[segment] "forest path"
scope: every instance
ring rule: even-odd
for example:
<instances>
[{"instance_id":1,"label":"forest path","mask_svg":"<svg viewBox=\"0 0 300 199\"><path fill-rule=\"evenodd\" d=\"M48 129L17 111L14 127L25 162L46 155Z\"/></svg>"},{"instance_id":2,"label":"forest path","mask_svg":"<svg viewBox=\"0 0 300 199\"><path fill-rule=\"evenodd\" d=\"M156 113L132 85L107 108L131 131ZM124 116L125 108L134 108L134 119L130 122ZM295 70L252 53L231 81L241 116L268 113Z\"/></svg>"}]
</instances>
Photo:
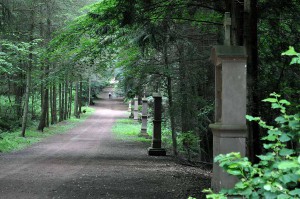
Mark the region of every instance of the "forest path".
<instances>
[{"instance_id":1,"label":"forest path","mask_svg":"<svg viewBox=\"0 0 300 199\"><path fill-rule=\"evenodd\" d=\"M24 150L0 155L0 199L25 199L68 198L89 199L96 198L111 198L115 199L126 198L139 198L143 199L152 198L165 199L170 198L186 198L190 195L200 195L201 190L209 185L209 178L206 173L198 168L186 167L181 165L175 164L170 156L162 157L151 157L147 156L147 150L148 144L137 142L124 141L115 139L111 133L111 129L116 119L127 118L126 107L121 100L116 99L108 100L108 94L110 87L101 94L101 99L95 103L96 112L84 122L67 133L53 136L46 139Z\"/></svg>"}]
</instances>

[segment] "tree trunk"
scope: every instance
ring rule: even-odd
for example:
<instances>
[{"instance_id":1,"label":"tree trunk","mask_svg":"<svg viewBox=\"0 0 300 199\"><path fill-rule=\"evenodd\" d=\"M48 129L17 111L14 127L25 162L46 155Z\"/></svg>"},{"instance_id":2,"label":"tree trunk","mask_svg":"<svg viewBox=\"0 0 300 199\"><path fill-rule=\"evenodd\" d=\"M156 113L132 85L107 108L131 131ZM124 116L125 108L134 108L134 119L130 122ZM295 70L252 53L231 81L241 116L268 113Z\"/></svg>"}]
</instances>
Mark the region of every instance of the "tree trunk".
<instances>
[{"instance_id":1,"label":"tree trunk","mask_svg":"<svg viewBox=\"0 0 300 199\"><path fill-rule=\"evenodd\" d=\"M52 106L53 104L52 112L52 116L53 124L56 124L57 122L57 100L56 83L54 83L53 86L52 91L53 89L53 93L52 95L53 99Z\"/></svg>"},{"instance_id":2,"label":"tree trunk","mask_svg":"<svg viewBox=\"0 0 300 199\"><path fill-rule=\"evenodd\" d=\"M167 76L167 88L169 107L170 120L171 126L172 140L173 152L174 156L176 156L178 155L177 146L177 138L175 130L175 126L174 109L173 103L172 84L172 79L170 74L171 70L170 65L169 67L168 52L168 37L167 37L164 45L163 48L164 63L167 70L169 74Z\"/></svg>"},{"instance_id":3,"label":"tree trunk","mask_svg":"<svg viewBox=\"0 0 300 199\"><path fill-rule=\"evenodd\" d=\"M29 64L27 68L26 75L26 83L25 100L24 109L23 113L22 124L22 131L21 133L22 137L25 137L25 133L27 124L28 116L29 103L30 93L31 76L32 58L33 58L32 53L30 53L29 58Z\"/></svg>"},{"instance_id":4,"label":"tree trunk","mask_svg":"<svg viewBox=\"0 0 300 199\"><path fill-rule=\"evenodd\" d=\"M34 93L31 97L31 115L32 115L31 119L34 120L35 120L36 116L35 117L35 112L34 107L35 105L34 101L35 103L35 98Z\"/></svg>"},{"instance_id":5,"label":"tree trunk","mask_svg":"<svg viewBox=\"0 0 300 199\"><path fill-rule=\"evenodd\" d=\"M245 0L244 5L244 44L246 47L248 58L247 62L248 92L248 115L259 116L259 111L260 101L259 92L257 91L258 87L257 83L258 83L258 57L257 34L257 0ZM252 162L257 163L260 159L256 156L262 154L262 147L260 139L260 129L258 123L252 122L248 124L249 134L249 147L248 154Z\"/></svg>"},{"instance_id":6,"label":"tree trunk","mask_svg":"<svg viewBox=\"0 0 300 199\"><path fill-rule=\"evenodd\" d=\"M21 133L22 137L25 137L26 128L27 126L28 114L29 106L31 81L31 72L33 60L33 54L31 53L29 53L29 57L28 64L26 71L26 81L25 98L24 107L22 121L22 126ZM29 37L30 42L33 41L34 22L35 12L33 8L32 7L31 14L31 18L30 35L30 39ZM34 49L31 47L28 49L31 51ZM36 1L33 1L33 5L34 3Z\"/></svg>"},{"instance_id":7,"label":"tree trunk","mask_svg":"<svg viewBox=\"0 0 300 199\"><path fill-rule=\"evenodd\" d=\"M68 110L69 108L68 113L68 118L70 118L72 113L72 86L73 88L72 82L70 82L69 97Z\"/></svg>"},{"instance_id":8,"label":"tree trunk","mask_svg":"<svg viewBox=\"0 0 300 199\"><path fill-rule=\"evenodd\" d=\"M66 120L68 115L68 81L67 76L65 82L64 97L65 101L64 102L64 120Z\"/></svg>"},{"instance_id":9,"label":"tree trunk","mask_svg":"<svg viewBox=\"0 0 300 199\"><path fill-rule=\"evenodd\" d=\"M53 87L54 86L50 85L50 91L49 89L50 93L50 101L49 99L50 107L51 119L50 122L52 126L54 124L53 117Z\"/></svg>"},{"instance_id":10,"label":"tree trunk","mask_svg":"<svg viewBox=\"0 0 300 199\"><path fill-rule=\"evenodd\" d=\"M63 119L63 115L64 107L63 108L64 100L62 88L63 87L62 83L59 83L59 122L61 122L65 119Z\"/></svg>"},{"instance_id":11,"label":"tree trunk","mask_svg":"<svg viewBox=\"0 0 300 199\"><path fill-rule=\"evenodd\" d=\"M78 103L79 105L78 101L79 102L78 97L79 95L78 94L79 88L78 90L79 85L78 87L78 82L75 83L75 88L76 92L75 90L74 105L74 116L77 118L79 118Z\"/></svg>"},{"instance_id":12,"label":"tree trunk","mask_svg":"<svg viewBox=\"0 0 300 199\"><path fill-rule=\"evenodd\" d=\"M89 82L88 95L88 104L91 105L92 105L91 94L91 77L89 77Z\"/></svg>"},{"instance_id":13,"label":"tree trunk","mask_svg":"<svg viewBox=\"0 0 300 199\"><path fill-rule=\"evenodd\" d=\"M79 114L83 113L82 112L82 81L80 81L79 95L78 98Z\"/></svg>"},{"instance_id":14,"label":"tree trunk","mask_svg":"<svg viewBox=\"0 0 300 199\"><path fill-rule=\"evenodd\" d=\"M44 88L43 103L42 108L42 112L40 117L40 121L38 126L38 130L43 132L43 131L46 126L47 120L46 122L47 118L48 102L49 101L48 96L48 92L49 94L48 88Z\"/></svg>"}]
</instances>

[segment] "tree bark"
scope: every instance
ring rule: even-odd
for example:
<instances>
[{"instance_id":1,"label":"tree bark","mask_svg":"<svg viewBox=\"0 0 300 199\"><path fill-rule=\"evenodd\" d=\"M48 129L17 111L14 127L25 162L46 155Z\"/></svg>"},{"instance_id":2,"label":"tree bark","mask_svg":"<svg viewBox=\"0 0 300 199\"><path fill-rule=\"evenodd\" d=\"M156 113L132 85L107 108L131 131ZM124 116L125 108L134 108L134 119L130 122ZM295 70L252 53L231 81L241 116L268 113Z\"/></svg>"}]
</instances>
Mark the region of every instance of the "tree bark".
<instances>
[{"instance_id":1,"label":"tree bark","mask_svg":"<svg viewBox=\"0 0 300 199\"><path fill-rule=\"evenodd\" d=\"M260 100L258 89L258 70L259 72L258 63L258 57L257 34L257 0L245 0L244 3L244 44L246 47L248 58L247 63L248 99L248 115L259 116L259 112ZM248 124L249 134L249 141L248 154L252 162L258 162L260 158L256 157L262 153L262 147L260 139L260 129L258 123L252 122Z\"/></svg>"},{"instance_id":2,"label":"tree bark","mask_svg":"<svg viewBox=\"0 0 300 199\"><path fill-rule=\"evenodd\" d=\"M79 100L78 99L79 94L78 96L79 87L78 89L79 85L78 87L78 82L76 82L75 84L75 88L76 92L75 90L74 103L74 116L77 118L79 118L78 103Z\"/></svg>"},{"instance_id":3,"label":"tree bark","mask_svg":"<svg viewBox=\"0 0 300 199\"><path fill-rule=\"evenodd\" d=\"M83 113L82 112L82 81L80 81L80 83L79 88L80 86L79 91L78 102L79 110L79 114Z\"/></svg>"},{"instance_id":4,"label":"tree bark","mask_svg":"<svg viewBox=\"0 0 300 199\"><path fill-rule=\"evenodd\" d=\"M91 92L91 77L89 77L89 81L88 92L88 104L91 105L92 105Z\"/></svg>"},{"instance_id":5,"label":"tree bark","mask_svg":"<svg viewBox=\"0 0 300 199\"><path fill-rule=\"evenodd\" d=\"M50 122L52 126L54 124L53 117L53 87L54 86L50 85L50 90L49 88L50 94L50 101L49 99L50 107L51 119Z\"/></svg>"},{"instance_id":6,"label":"tree bark","mask_svg":"<svg viewBox=\"0 0 300 199\"><path fill-rule=\"evenodd\" d=\"M167 76L167 89L169 106L170 122L171 127L172 139L173 152L174 156L176 156L178 155L177 144L177 138L175 130L175 124L174 109L173 102L172 83L172 78L170 74L170 71L171 69L169 65L168 54L168 42L169 38L167 37L164 44L163 49L164 63L167 70L169 74Z\"/></svg>"},{"instance_id":7,"label":"tree bark","mask_svg":"<svg viewBox=\"0 0 300 199\"><path fill-rule=\"evenodd\" d=\"M52 106L53 104L52 112L52 116L53 124L56 124L57 122L57 94L56 87L56 83L54 83L53 86L52 91L53 89L53 96L52 94L53 99Z\"/></svg>"},{"instance_id":8,"label":"tree bark","mask_svg":"<svg viewBox=\"0 0 300 199\"><path fill-rule=\"evenodd\" d=\"M27 125L28 115L29 103L30 93L31 79L31 75L32 61L33 57L32 53L30 53L29 58L29 62L26 73L26 83L25 100L24 109L23 113L22 124L22 129L21 133L22 137L25 137L25 133Z\"/></svg>"},{"instance_id":9,"label":"tree bark","mask_svg":"<svg viewBox=\"0 0 300 199\"><path fill-rule=\"evenodd\" d=\"M26 71L26 81L25 98L24 107L22 120L22 124L21 133L22 137L25 137L26 130L28 117L29 103L30 98L31 82L31 72L33 60L33 55L30 51L29 56L28 65ZM31 43L33 40L34 23L35 12L33 8L32 7L31 14L31 19L30 34L30 38L29 39ZM31 47L28 49L31 51L34 49ZM36 1L33 1L33 5L34 3Z\"/></svg>"},{"instance_id":10,"label":"tree bark","mask_svg":"<svg viewBox=\"0 0 300 199\"><path fill-rule=\"evenodd\" d=\"M65 82L64 97L65 101L64 102L64 120L66 120L68 116L68 78L67 76Z\"/></svg>"},{"instance_id":11,"label":"tree bark","mask_svg":"<svg viewBox=\"0 0 300 199\"><path fill-rule=\"evenodd\" d=\"M48 103L49 105L48 100L49 102L48 95L49 91L48 88L44 88L43 94L44 93L43 97L42 112L40 117L40 121L38 126L38 130L43 132L44 128L46 127L47 117Z\"/></svg>"},{"instance_id":12,"label":"tree bark","mask_svg":"<svg viewBox=\"0 0 300 199\"><path fill-rule=\"evenodd\" d=\"M73 87L72 89L73 85L71 81L70 83L69 93L69 97L68 110L69 108L68 113L68 118L70 118L72 113L72 91Z\"/></svg>"},{"instance_id":13,"label":"tree bark","mask_svg":"<svg viewBox=\"0 0 300 199\"><path fill-rule=\"evenodd\" d=\"M64 120L63 116L64 114L63 115L64 109L64 97L62 87L63 89L63 84L61 83L59 83L59 122L62 122Z\"/></svg>"}]
</instances>

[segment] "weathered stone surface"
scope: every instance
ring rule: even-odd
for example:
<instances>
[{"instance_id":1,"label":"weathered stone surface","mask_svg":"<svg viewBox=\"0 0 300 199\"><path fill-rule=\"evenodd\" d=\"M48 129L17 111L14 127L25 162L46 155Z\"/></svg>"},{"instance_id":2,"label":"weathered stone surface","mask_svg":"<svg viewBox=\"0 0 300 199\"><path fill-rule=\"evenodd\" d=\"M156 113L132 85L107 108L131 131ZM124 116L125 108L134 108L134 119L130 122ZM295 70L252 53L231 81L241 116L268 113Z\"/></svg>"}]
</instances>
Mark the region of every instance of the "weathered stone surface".
<instances>
[{"instance_id":1,"label":"weathered stone surface","mask_svg":"<svg viewBox=\"0 0 300 199\"><path fill-rule=\"evenodd\" d=\"M143 98L142 101L142 121L141 130L139 136L149 138L149 136L147 132L147 123L148 115L147 117L148 102L147 98Z\"/></svg>"},{"instance_id":2,"label":"weathered stone surface","mask_svg":"<svg viewBox=\"0 0 300 199\"><path fill-rule=\"evenodd\" d=\"M134 99L134 120L138 120L138 99L136 96Z\"/></svg>"},{"instance_id":3,"label":"weathered stone surface","mask_svg":"<svg viewBox=\"0 0 300 199\"><path fill-rule=\"evenodd\" d=\"M215 123L210 125L213 133L213 153L214 157L220 154L224 154L232 152L240 152L242 156L245 156L246 150L246 144L247 130L245 117L246 113L246 65L247 57L245 48L240 46L215 46L212 51L211 59L215 65L216 68L215 73L215 119ZM236 177L226 174L215 162L213 169L212 187L216 192L224 188L232 188L237 181Z\"/></svg>"},{"instance_id":4,"label":"weathered stone surface","mask_svg":"<svg viewBox=\"0 0 300 199\"><path fill-rule=\"evenodd\" d=\"M156 93L153 94L154 102L154 111L153 130L152 145L149 149L148 147L148 155L159 156L166 155L166 153L165 149L161 148L161 125L162 107L162 97L160 94Z\"/></svg>"}]
</instances>

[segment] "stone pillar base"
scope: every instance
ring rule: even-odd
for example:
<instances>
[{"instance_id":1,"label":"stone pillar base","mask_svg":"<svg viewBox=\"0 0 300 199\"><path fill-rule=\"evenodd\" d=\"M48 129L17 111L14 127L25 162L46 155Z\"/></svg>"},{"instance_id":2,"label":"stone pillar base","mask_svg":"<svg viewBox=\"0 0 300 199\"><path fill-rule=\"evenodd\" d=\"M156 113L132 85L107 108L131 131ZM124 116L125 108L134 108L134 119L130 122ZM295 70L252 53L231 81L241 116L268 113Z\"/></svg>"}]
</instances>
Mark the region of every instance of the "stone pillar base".
<instances>
[{"instance_id":1,"label":"stone pillar base","mask_svg":"<svg viewBox=\"0 0 300 199\"><path fill-rule=\"evenodd\" d=\"M166 156L166 150L163 148L154 148L150 147L149 149L148 147L148 155L151 156Z\"/></svg>"},{"instance_id":2,"label":"stone pillar base","mask_svg":"<svg viewBox=\"0 0 300 199\"><path fill-rule=\"evenodd\" d=\"M217 123L209 126L213 133L213 153L214 157L220 154L224 154L232 152L240 152L241 156L245 156L246 152L246 145L247 129L246 125L224 125ZM233 188L235 184L238 180L235 176L230 175L223 171L222 167L219 167L218 163L214 163L213 171L213 175L211 183L213 190L217 192L224 188L228 189Z\"/></svg>"},{"instance_id":3,"label":"stone pillar base","mask_svg":"<svg viewBox=\"0 0 300 199\"><path fill-rule=\"evenodd\" d=\"M138 136L141 137L143 137L149 139L150 137L146 131L141 130Z\"/></svg>"}]
</instances>

